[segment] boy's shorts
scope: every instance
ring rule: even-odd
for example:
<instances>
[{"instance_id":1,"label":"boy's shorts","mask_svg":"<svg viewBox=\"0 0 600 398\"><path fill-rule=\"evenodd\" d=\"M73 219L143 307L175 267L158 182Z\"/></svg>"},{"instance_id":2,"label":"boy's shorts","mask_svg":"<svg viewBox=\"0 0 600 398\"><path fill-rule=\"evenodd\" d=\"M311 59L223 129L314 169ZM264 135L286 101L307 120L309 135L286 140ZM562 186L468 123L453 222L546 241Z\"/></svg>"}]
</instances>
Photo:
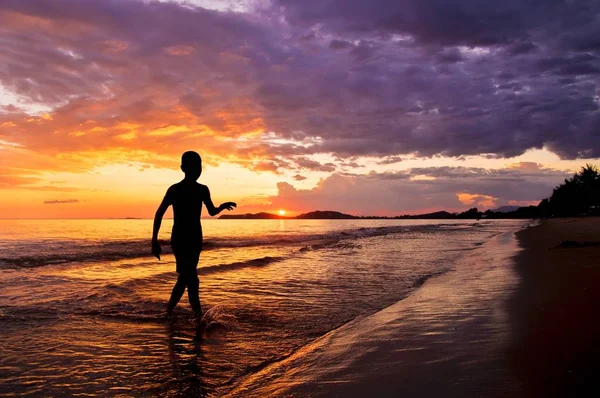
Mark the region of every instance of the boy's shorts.
<instances>
[{"instance_id":1,"label":"boy's shorts","mask_svg":"<svg viewBox=\"0 0 600 398\"><path fill-rule=\"evenodd\" d=\"M201 251L197 249L193 249L183 250L179 249L173 251L175 257L176 263L176 269L177 273L182 274L194 272L196 271Z\"/></svg>"}]
</instances>

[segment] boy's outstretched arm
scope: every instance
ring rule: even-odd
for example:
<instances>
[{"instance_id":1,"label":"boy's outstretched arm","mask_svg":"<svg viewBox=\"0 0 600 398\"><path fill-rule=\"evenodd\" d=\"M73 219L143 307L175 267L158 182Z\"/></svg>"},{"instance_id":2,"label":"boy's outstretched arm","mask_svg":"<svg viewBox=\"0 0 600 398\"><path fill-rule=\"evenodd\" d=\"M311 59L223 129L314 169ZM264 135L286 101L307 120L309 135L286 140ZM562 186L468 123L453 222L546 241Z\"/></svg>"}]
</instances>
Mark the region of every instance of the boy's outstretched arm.
<instances>
[{"instance_id":1,"label":"boy's outstretched arm","mask_svg":"<svg viewBox=\"0 0 600 398\"><path fill-rule=\"evenodd\" d=\"M158 242L158 235L162 221L162 219L166 211L171 204L169 192L168 190L167 193L163 199L156 212L153 225L152 246L152 254L156 256L160 261L161 248Z\"/></svg>"},{"instance_id":2,"label":"boy's outstretched arm","mask_svg":"<svg viewBox=\"0 0 600 398\"><path fill-rule=\"evenodd\" d=\"M205 196L204 203L210 216L214 216L226 209L231 210L238 205L234 202L228 202L222 203L219 207L215 207L212 201L208 187L206 187L206 191Z\"/></svg>"}]
</instances>

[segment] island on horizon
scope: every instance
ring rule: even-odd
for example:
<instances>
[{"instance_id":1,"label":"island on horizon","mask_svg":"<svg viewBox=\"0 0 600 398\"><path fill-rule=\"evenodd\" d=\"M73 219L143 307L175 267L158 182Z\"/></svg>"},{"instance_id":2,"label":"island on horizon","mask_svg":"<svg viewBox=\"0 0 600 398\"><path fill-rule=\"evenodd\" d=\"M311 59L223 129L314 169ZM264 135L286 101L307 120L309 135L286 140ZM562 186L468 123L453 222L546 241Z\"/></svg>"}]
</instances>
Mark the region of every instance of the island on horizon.
<instances>
[{"instance_id":1,"label":"island on horizon","mask_svg":"<svg viewBox=\"0 0 600 398\"><path fill-rule=\"evenodd\" d=\"M484 212L480 212L477 208L473 208L461 213L451 213L447 211L440 211L429 213L413 215L387 216L357 216L336 211L330 210L323 211L319 210L300 214L296 216L284 216L267 212L221 215L218 219L280 219L284 220L303 219L477 219L484 218L497 219L516 218L520 219L525 218L538 218L538 206L530 206L528 207L518 207L509 210L503 207L493 210L488 210Z\"/></svg>"},{"instance_id":2,"label":"island on horizon","mask_svg":"<svg viewBox=\"0 0 600 398\"><path fill-rule=\"evenodd\" d=\"M319 210L305 213L292 217L264 212L243 214L221 215L219 219L527 219L565 217L600 216L600 172L595 165L586 164L580 171L554 188L551 196L540 201L537 206L518 207L514 206L503 206L481 212L475 207L460 213L451 213L447 211L440 211L424 214L392 216L356 216L331 210L323 211Z\"/></svg>"}]
</instances>

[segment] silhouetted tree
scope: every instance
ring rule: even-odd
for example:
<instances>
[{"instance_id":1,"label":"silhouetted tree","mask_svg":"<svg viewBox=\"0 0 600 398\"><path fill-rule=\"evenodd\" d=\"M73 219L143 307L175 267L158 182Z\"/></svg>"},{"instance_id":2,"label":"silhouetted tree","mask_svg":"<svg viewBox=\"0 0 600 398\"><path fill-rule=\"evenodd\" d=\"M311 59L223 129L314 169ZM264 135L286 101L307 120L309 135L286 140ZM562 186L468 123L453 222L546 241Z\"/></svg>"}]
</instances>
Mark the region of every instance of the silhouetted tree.
<instances>
[{"instance_id":1,"label":"silhouetted tree","mask_svg":"<svg viewBox=\"0 0 600 398\"><path fill-rule=\"evenodd\" d=\"M548 201L548 209L551 216L560 217L573 216L594 213L600 205L600 174L596 166L587 164L579 172L569 179L565 179L564 183L556 187Z\"/></svg>"},{"instance_id":2,"label":"silhouetted tree","mask_svg":"<svg viewBox=\"0 0 600 398\"><path fill-rule=\"evenodd\" d=\"M537 214L536 216L540 218L547 218L551 216L551 212L549 200L548 198L545 198L538 204L537 209Z\"/></svg>"},{"instance_id":3,"label":"silhouetted tree","mask_svg":"<svg viewBox=\"0 0 600 398\"><path fill-rule=\"evenodd\" d=\"M482 213L479 212L477 208L472 208L470 209L457 215L457 218L464 219L477 219L481 217Z\"/></svg>"}]
</instances>

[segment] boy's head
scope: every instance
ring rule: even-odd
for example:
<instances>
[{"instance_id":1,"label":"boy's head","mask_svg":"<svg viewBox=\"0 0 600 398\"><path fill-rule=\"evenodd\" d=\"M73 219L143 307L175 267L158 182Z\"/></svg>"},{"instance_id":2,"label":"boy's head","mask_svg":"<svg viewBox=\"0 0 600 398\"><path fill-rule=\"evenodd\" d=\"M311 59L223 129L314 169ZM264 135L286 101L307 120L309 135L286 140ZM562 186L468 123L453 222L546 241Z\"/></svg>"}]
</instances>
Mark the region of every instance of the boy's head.
<instances>
[{"instance_id":1,"label":"boy's head","mask_svg":"<svg viewBox=\"0 0 600 398\"><path fill-rule=\"evenodd\" d=\"M194 179L194 180L198 179L202 171L202 161L200 156L197 152L193 151L187 151L182 155L181 162L181 170L185 173L186 177L190 177Z\"/></svg>"}]
</instances>

